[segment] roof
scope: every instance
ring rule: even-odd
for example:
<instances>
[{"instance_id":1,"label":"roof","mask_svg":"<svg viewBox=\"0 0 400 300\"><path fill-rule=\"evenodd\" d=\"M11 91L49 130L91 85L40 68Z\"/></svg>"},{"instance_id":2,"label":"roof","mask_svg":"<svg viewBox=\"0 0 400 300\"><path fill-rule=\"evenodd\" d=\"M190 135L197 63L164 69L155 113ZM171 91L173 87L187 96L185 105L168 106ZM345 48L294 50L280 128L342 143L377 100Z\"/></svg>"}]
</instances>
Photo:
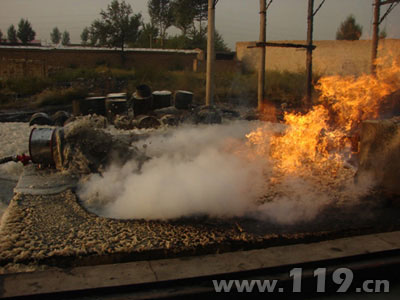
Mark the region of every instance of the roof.
<instances>
[{"instance_id":1,"label":"roof","mask_svg":"<svg viewBox=\"0 0 400 300\"><path fill-rule=\"evenodd\" d=\"M41 47L25 45L26 46L14 46L0 45L0 49L19 49L40 50L44 51L57 50L64 50L69 51L67 50L80 51L116 51L121 49L119 48L94 47L72 46L41 46ZM177 49L166 49L144 48L124 48L124 52L142 52L165 53L171 53L194 54L198 54L203 50L197 49L193 50Z\"/></svg>"}]
</instances>

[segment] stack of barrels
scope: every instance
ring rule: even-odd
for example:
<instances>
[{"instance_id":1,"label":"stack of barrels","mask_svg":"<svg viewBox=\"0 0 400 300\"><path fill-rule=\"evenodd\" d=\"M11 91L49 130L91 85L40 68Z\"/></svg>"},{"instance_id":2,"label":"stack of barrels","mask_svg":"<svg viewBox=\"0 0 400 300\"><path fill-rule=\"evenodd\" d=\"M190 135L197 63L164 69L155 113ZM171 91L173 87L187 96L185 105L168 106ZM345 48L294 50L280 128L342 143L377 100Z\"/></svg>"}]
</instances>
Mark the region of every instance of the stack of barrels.
<instances>
[{"instance_id":1,"label":"stack of barrels","mask_svg":"<svg viewBox=\"0 0 400 300\"><path fill-rule=\"evenodd\" d=\"M113 93L109 94L105 97L86 97L88 98L73 101L73 114L77 116L82 115L94 114L106 116L109 121L113 123L117 115L120 115L135 118L136 125L140 128L154 127L161 122L157 119L151 116L153 111L173 106L178 109L186 110L192 108L193 98L193 93L188 91L179 90L174 93L165 90L152 92L151 88L147 85L143 84L136 87L136 91L129 98L126 93ZM165 123L170 124L175 123L169 118L165 118Z\"/></svg>"}]
</instances>

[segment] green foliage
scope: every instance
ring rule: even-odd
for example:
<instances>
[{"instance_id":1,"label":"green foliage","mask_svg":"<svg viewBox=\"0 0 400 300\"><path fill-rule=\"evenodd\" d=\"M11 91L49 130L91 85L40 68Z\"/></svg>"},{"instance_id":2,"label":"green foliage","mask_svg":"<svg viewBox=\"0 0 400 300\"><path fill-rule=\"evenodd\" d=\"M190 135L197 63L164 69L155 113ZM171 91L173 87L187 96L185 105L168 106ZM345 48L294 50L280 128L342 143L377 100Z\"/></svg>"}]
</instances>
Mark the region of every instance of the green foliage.
<instances>
[{"instance_id":1,"label":"green foliage","mask_svg":"<svg viewBox=\"0 0 400 300\"><path fill-rule=\"evenodd\" d=\"M3 34L0 28L0 43L3 37Z\"/></svg>"},{"instance_id":2,"label":"green foliage","mask_svg":"<svg viewBox=\"0 0 400 300\"><path fill-rule=\"evenodd\" d=\"M383 29L383 30L379 32L379 39L385 39L387 36L386 28Z\"/></svg>"},{"instance_id":3,"label":"green foliage","mask_svg":"<svg viewBox=\"0 0 400 300\"><path fill-rule=\"evenodd\" d=\"M58 44L60 42L61 38L61 33L59 29L57 28L59 27L54 27L51 33L50 32L50 37L53 44Z\"/></svg>"},{"instance_id":4,"label":"green foliage","mask_svg":"<svg viewBox=\"0 0 400 300\"><path fill-rule=\"evenodd\" d=\"M173 20L173 25L179 29L181 30L183 36L187 36L186 35L189 29L193 26L193 22L196 15L196 11L194 6L191 4L193 4L193 0L176 0L171 4L172 8Z\"/></svg>"},{"instance_id":5,"label":"green foliage","mask_svg":"<svg viewBox=\"0 0 400 300\"><path fill-rule=\"evenodd\" d=\"M107 29L103 23L99 20L95 20L91 25L90 29L89 30L89 35L90 45L95 46L106 46L107 44Z\"/></svg>"},{"instance_id":6,"label":"green foliage","mask_svg":"<svg viewBox=\"0 0 400 300\"><path fill-rule=\"evenodd\" d=\"M206 30L201 32L197 30L192 30L186 35L178 35L172 36L165 40L164 47L170 49L201 49L206 51L207 47L207 34ZM222 36L216 30L215 35L215 48L217 52L227 52L230 50L225 43ZM156 48L161 47L161 45L156 43L152 46ZM144 44L148 46L148 41ZM143 45L142 43L138 45Z\"/></svg>"},{"instance_id":7,"label":"green foliage","mask_svg":"<svg viewBox=\"0 0 400 300\"><path fill-rule=\"evenodd\" d=\"M200 31L201 31L202 23L202 22L207 21L208 17L208 0L193 0L192 3L193 6L195 10L195 13L194 20L199 22Z\"/></svg>"},{"instance_id":8,"label":"green foliage","mask_svg":"<svg viewBox=\"0 0 400 300\"><path fill-rule=\"evenodd\" d=\"M157 28L161 39L161 46L164 47L164 41L166 37L166 31L173 23L173 14L171 2L170 0L148 0L148 10L151 20L151 24Z\"/></svg>"},{"instance_id":9,"label":"green foliage","mask_svg":"<svg viewBox=\"0 0 400 300\"><path fill-rule=\"evenodd\" d=\"M130 69L124 69L112 68L108 71L109 73L111 78L118 80L135 80L136 78L136 73L134 70Z\"/></svg>"},{"instance_id":10,"label":"green foliage","mask_svg":"<svg viewBox=\"0 0 400 300\"><path fill-rule=\"evenodd\" d=\"M98 78L100 75L98 71L95 71L98 69L88 68L65 68L51 75L52 83L54 85L60 82L69 82L77 80L79 78L87 79L91 79Z\"/></svg>"},{"instance_id":11,"label":"green foliage","mask_svg":"<svg viewBox=\"0 0 400 300\"><path fill-rule=\"evenodd\" d=\"M74 99L82 99L88 96L88 92L84 89L68 88L70 89L57 89L45 90L36 96L34 101L33 106L39 107L57 105L64 105L71 104Z\"/></svg>"},{"instance_id":12,"label":"green foliage","mask_svg":"<svg viewBox=\"0 0 400 300\"><path fill-rule=\"evenodd\" d=\"M186 49L195 49L197 48L206 51L207 47L207 28L204 28L206 29L202 31L194 29L190 31L184 45ZM218 52L225 52L229 51L229 50L223 39L222 35L220 35L218 31L215 31L215 50Z\"/></svg>"},{"instance_id":13,"label":"green foliage","mask_svg":"<svg viewBox=\"0 0 400 300\"><path fill-rule=\"evenodd\" d=\"M342 22L336 33L336 39L339 40L359 40L362 34L362 30L363 30L362 26L356 23L355 16L351 15L347 17L347 19L343 22Z\"/></svg>"},{"instance_id":14,"label":"green foliage","mask_svg":"<svg viewBox=\"0 0 400 300\"><path fill-rule=\"evenodd\" d=\"M149 23L144 24L143 22L142 26L142 30L140 35L136 44L136 46L143 48L153 48L156 42L156 39L158 35L158 30L155 26L150 23Z\"/></svg>"},{"instance_id":15,"label":"green foliage","mask_svg":"<svg viewBox=\"0 0 400 300\"><path fill-rule=\"evenodd\" d=\"M140 26L142 23L142 17L140 13L134 15L130 5L123 0L121 3L117 0L113 0L108 6L106 11L100 11L101 19L95 20L92 24L90 30L90 36L91 44L112 47L118 47L123 51L125 44L130 42L135 43L140 33Z\"/></svg>"},{"instance_id":16,"label":"green foliage","mask_svg":"<svg viewBox=\"0 0 400 300\"><path fill-rule=\"evenodd\" d=\"M82 45L118 47L123 50L126 44L130 47L159 48L190 49L200 48L206 51L207 43L207 28L204 24L208 17L208 0L148 0L148 8L151 19L150 23L143 23L141 13L133 14L131 6L123 1L114 0L108 6L107 11L101 11L101 18L94 20L89 28L85 28L81 35ZM216 31L216 51L229 51L221 35ZM166 30L173 25L182 31L182 36L174 36L167 38Z\"/></svg>"},{"instance_id":17,"label":"green foliage","mask_svg":"<svg viewBox=\"0 0 400 300\"><path fill-rule=\"evenodd\" d=\"M221 34L217 31L215 31L215 50L221 52L229 52L230 50L224 40Z\"/></svg>"},{"instance_id":18,"label":"green foliage","mask_svg":"<svg viewBox=\"0 0 400 300\"><path fill-rule=\"evenodd\" d=\"M120 92L124 91L130 93L134 92L136 86L140 84L148 84L155 90L189 90L194 92L196 102L204 103L205 91L205 73L188 71L171 71L155 67L149 68L145 66L133 69L111 68L103 65L95 68L67 68L53 74L48 78L18 78L0 81L0 99L3 104L16 98L24 98L31 97L33 104L38 106L68 104L74 99L87 96L87 92L106 93L110 92L117 85ZM257 105L257 73L243 73L239 71L226 71L217 69L215 77L215 98L217 102L227 102L236 104ZM266 97L270 102L278 104L285 102L294 107L300 105L305 93L306 75L304 71L296 72L280 71L266 71ZM65 89L59 87L66 83L73 83L71 88ZM318 74L312 79L315 83L319 78ZM89 91L80 87L92 86ZM110 90L104 90L106 82Z\"/></svg>"},{"instance_id":19,"label":"green foliage","mask_svg":"<svg viewBox=\"0 0 400 300\"><path fill-rule=\"evenodd\" d=\"M47 78L30 77L32 78L25 77L17 78L5 80L2 84L2 86L12 92L22 97L34 95L34 94L38 93L50 85L50 80Z\"/></svg>"},{"instance_id":20,"label":"green foliage","mask_svg":"<svg viewBox=\"0 0 400 300\"><path fill-rule=\"evenodd\" d=\"M7 37L10 43L17 43L17 33L15 28L14 25L11 25L8 29L7 33Z\"/></svg>"},{"instance_id":21,"label":"green foliage","mask_svg":"<svg viewBox=\"0 0 400 300\"><path fill-rule=\"evenodd\" d=\"M70 36L69 32L65 30L62 35L62 45L64 45L65 46L70 44Z\"/></svg>"},{"instance_id":22,"label":"green foliage","mask_svg":"<svg viewBox=\"0 0 400 300\"><path fill-rule=\"evenodd\" d=\"M191 40L187 37L183 35L175 35L177 36L172 36L168 38L165 42L166 48L173 49L194 49L192 45L191 44Z\"/></svg>"},{"instance_id":23,"label":"green foliage","mask_svg":"<svg viewBox=\"0 0 400 300\"><path fill-rule=\"evenodd\" d=\"M82 45L87 45L87 44L89 40L89 28L87 27L85 27L82 32L80 36Z\"/></svg>"},{"instance_id":24,"label":"green foliage","mask_svg":"<svg viewBox=\"0 0 400 300\"><path fill-rule=\"evenodd\" d=\"M254 102L255 104L257 97L257 78L255 74L244 74L237 72L222 71L216 73L215 78L215 97L217 102L223 102L227 101L231 103L238 104L248 104Z\"/></svg>"},{"instance_id":25,"label":"green foliage","mask_svg":"<svg viewBox=\"0 0 400 300\"><path fill-rule=\"evenodd\" d=\"M36 34L28 20L21 19L18 25L18 29L17 36L19 38L23 44L28 44L26 43L30 42L35 39L35 36Z\"/></svg>"},{"instance_id":26,"label":"green foliage","mask_svg":"<svg viewBox=\"0 0 400 300\"><path fill-rule=\"evenodd\" d=\"M305 94L306 90L306 75L305 71L300 72L278 71L268 71L266 74L266 78L265 93L268 100L272 102L283 102L290 103L296 106L301 104L301 101Z\"/></svg>"}]
</instances>

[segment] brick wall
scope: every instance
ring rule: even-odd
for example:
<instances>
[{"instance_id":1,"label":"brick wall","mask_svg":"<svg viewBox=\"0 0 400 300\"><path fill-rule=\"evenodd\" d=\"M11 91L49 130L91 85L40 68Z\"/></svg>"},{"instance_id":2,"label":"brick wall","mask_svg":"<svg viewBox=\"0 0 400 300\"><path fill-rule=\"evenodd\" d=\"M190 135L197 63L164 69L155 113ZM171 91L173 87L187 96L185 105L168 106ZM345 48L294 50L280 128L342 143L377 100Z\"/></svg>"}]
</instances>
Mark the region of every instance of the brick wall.
<instances>
[{"instance_id":1,"label":"brick wall","mask_svg":"<svg viewBox=\"0 0 400 300\"><path fill-rule=\"evenodd\" d=\"M371 51L371 40L360 40L358 41L315 41L314 43L317 47L313 54L313 71L321 74L328 75L336 74L347 75L357 75L363 73L368 73L370 69ZM305 49L279 48L267 47L266 58L266 70L277 70L300 71L305 70L306 54ZM238 42L236 45L237 59L242 62L244 68L251 70L256 70L260 55L260 51L256 48L248 48L249 45L254 44L254 42ZM396 39L386 39L380 41L379 57L382 57L391 54L396 57L400 57L400 40ZM305 44L305 41L280 41L283 42Z\"/></svg>"},{"instance_id":2,"label":"brick wall","mask_svg":"<svg viewBox=\"0 0 400 300\"><path fill-rule=\"evenodd\" d=\"M145 50L126 51L123 58L120 52L107 49L53 49L38 47L0 47L0 76L4 78L25 75L32 75L45 76L51 69L55 69L67 67L93 67L104 64L114 67L122 66L123 62L125 67L138 67L159 68L173 70L193 70L193 61L198 57L199 53L195 51Z\"/></svg>"}]
</instances>

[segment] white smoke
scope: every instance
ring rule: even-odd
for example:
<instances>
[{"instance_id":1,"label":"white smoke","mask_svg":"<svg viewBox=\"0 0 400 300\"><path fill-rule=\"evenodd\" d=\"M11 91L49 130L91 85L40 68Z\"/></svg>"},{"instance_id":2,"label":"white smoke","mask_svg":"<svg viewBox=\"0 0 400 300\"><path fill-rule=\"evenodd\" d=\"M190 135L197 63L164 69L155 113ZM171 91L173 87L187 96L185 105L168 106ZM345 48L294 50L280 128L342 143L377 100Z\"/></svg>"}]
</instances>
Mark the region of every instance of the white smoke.
<instances>
[{"instance_id":1,"label":"white smoke","mask_svg":"<svg viewBox=\"0 0 400 300\"><path fill-rule=\"evenodd\" d=\"M146 139L133 144L143 150L151 159L147 161L139 168L137 161L133 160L121 166L112 164L104 174L93 174L87 181L80 184L78 193L85 206L90 210L102 216L126 219L169 219L201 214L218 217L249 216L284 224L291 224L301 221L309 221L316 217L322 209L331 203L333 198L314 183L295 176L286 178L279 184L279 193L260 205L260 201L270 188L268 180L272 170L272 164L267 158L255 157L251 147L247 146L245 135L261 125L273 134L282 131L282 125L269 123L238 121L222 125L184 126L152 134Z\"/></svg>"},{"instance_id":2,"label":"white smoke","mask_svg":"<svg viewBox=\"0 0 400 300\"><path fill-rule=\"evenodd\" d=\"M315 218L319 214L321 210L332 202L332 199L327 195L316 189L314 184L301 178L293 177L287 177L280 185L280 189L285 190L285 194L278 195L271 201L258 206L252 214L259 219L268 219L274 222L285 224L293 224L302 221L309 221Z\"/></svg>"},{"instance_id":3,"label":"white smoke","mask_svg":"<svg viewBox=\"0 0 400 300\"><path fill-rule=\"evenodd\" d=\"M224 151L240 139L240 144L244 143L245 134L255 128L257 124L248 122L238 122L225 125L185 126L154 135L143 141L137 142L136 146L146 149L146 154L152 158L145 162L139 171L138 164L134 159L121 167L114 165L101 175L94 175L84 184L79 188L79 194L87 206L102 215L119 218L167 219L196 214L207 214L213 216L238 216L246 212L252 204L262 195L264 182L263 175L263 164L255 161L251 162L233 153Z\"/></svg>"}]
</instances>

